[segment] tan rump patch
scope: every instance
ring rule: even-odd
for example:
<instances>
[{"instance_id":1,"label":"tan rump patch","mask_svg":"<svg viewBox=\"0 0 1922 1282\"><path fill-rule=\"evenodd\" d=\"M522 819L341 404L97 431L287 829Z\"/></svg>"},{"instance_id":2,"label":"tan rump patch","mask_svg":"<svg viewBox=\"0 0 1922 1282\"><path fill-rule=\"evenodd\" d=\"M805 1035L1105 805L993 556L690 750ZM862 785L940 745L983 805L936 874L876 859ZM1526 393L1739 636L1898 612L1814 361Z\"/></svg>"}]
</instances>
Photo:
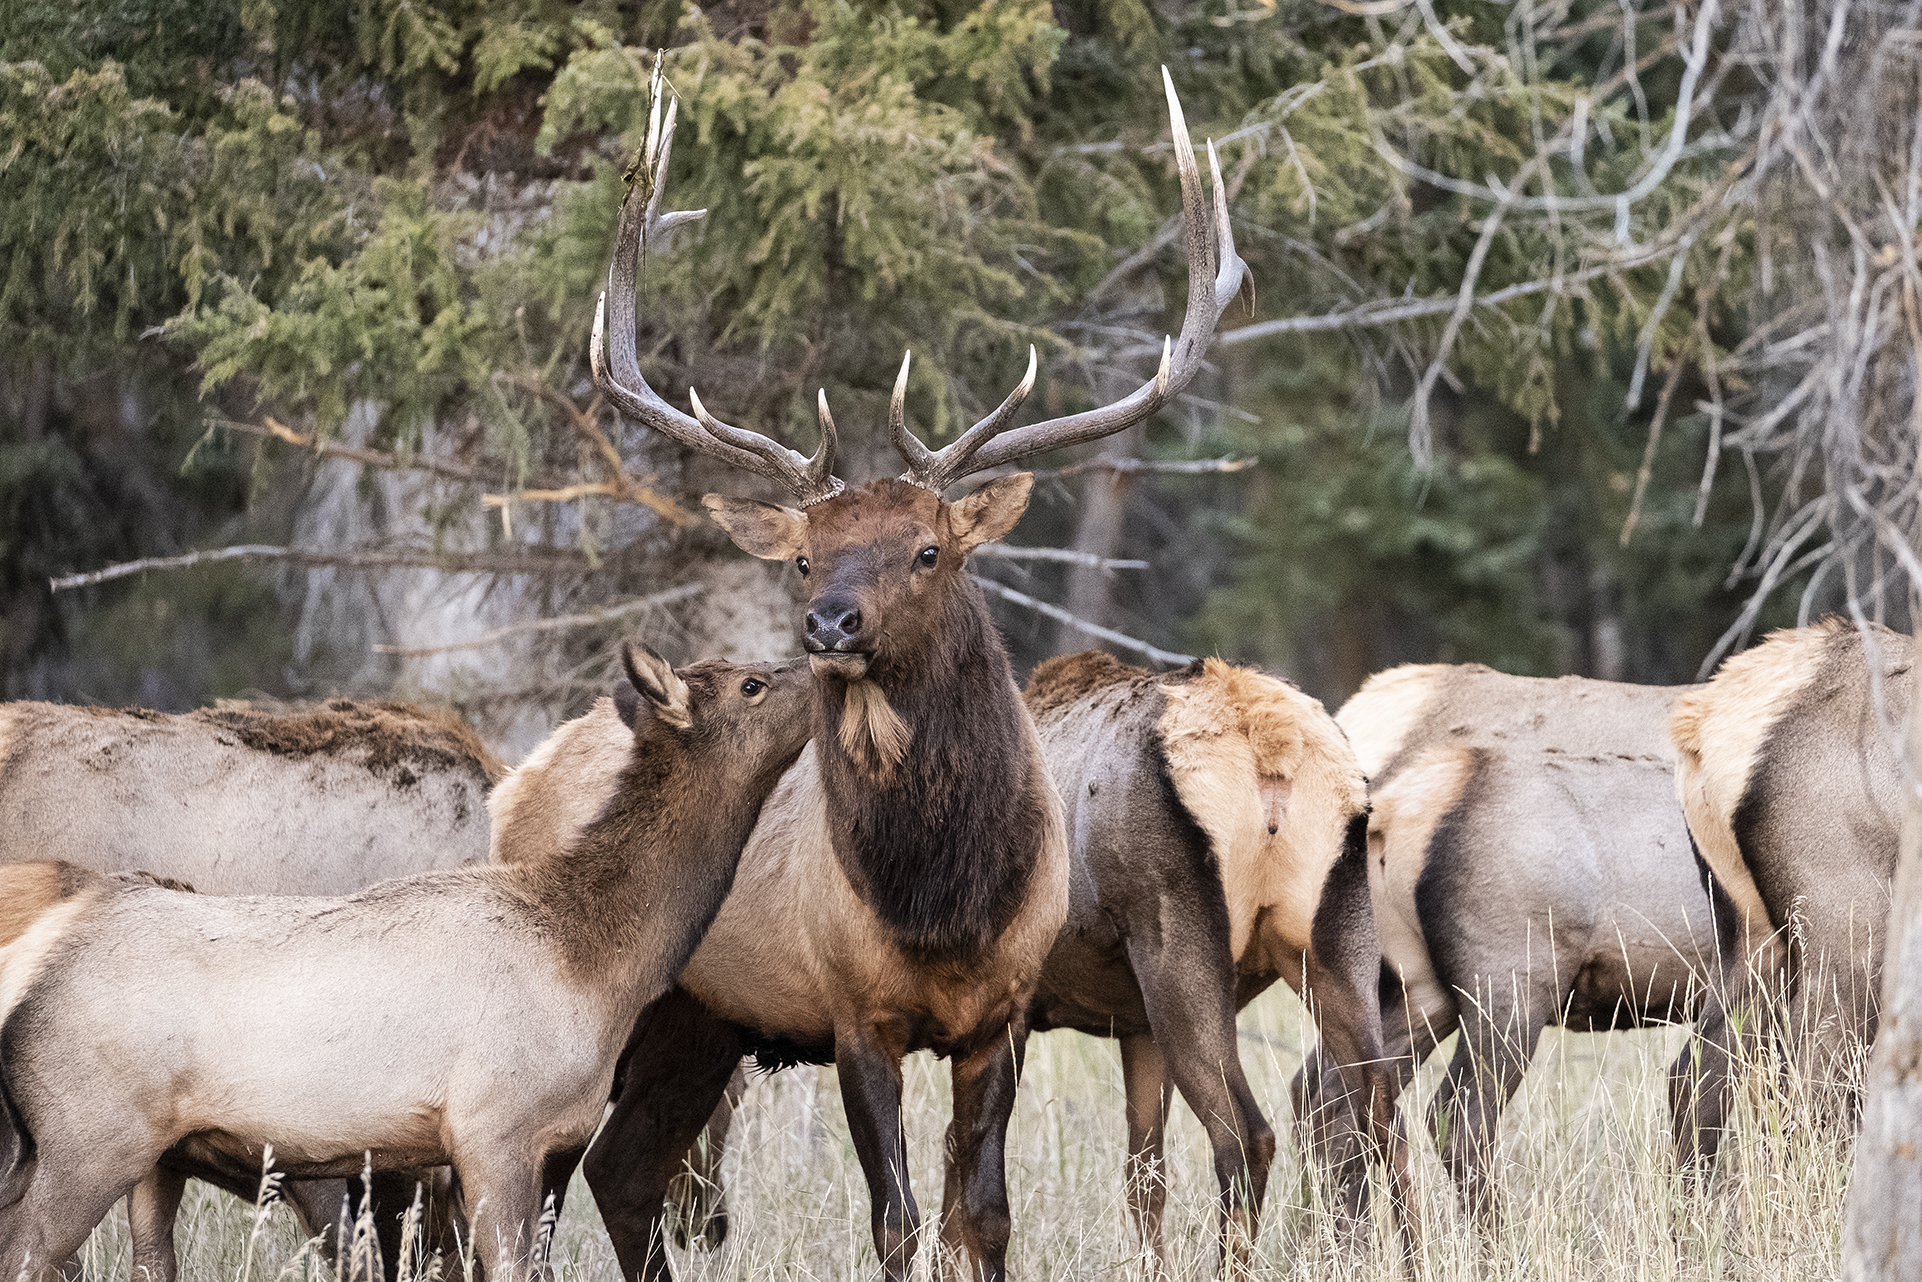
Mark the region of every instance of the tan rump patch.
<instances>
[{"instance_id":1,"label":"tan rump patch","mask_svg":"<svg viewBox=\"0 0 1922 1282\"><path fill-rule=\"evenodd\" d=\"M1183 804L1208 837L1218 861L1230 918L1232 954L1244 970L1298 975L1298 956L1310 947L1313 918L1327 874L1341 854L1348 820L1366 808L1366 785L1344 736L1319 702L1278 678L1209 658L1195 678L1162 685L1168 703L1157 726L1172 779ZM1252 939L1257 918L1262 922L1263 938Z\"/></svg>"},{"instance_id":2,"label":"tan rump patch","mask_svg":"<svg viewBox=\"0 0 1922 1282\"><path fill-rule=\"evenodd\" d=\"M1749 956L1781 923L1773 923L1737 841L1733 823L1772 728L1820 668L1826 651L1848 625L1827 620L1804 629L1782 629L1770 634L1760 645L1727 660L1709 683L1680 697L1671 716L1670 733L1677 752L1676 786L1687 823L1699 851L1743 917Z\"/></svg>"},{"instance_id":3,"label":"tan rump patch","mask_svg":"<svg viewBox=\"0 0 1922 1282\"><path fill-rule=\"evenodd\" d=\"M1406 664L1371 675L1334 717L1346 734L1363 771L1372 780L1378 778L1408 739L1446 676L1461 670L1457 665L1433 664Z\"/></svg>"},{"instance_id":4,"label":"tan rump patch","mask_svg":"<svg viewBox=\"0 0 1922 1282\"><path fill-rule=\"evenodd\" d=\"M1384 958L1396 969L1411 992L1428 996L1435 987L1431 961L1416 909L1415 893L1436 828L1458 806L1476 766L1477 749L1450 746L1432 748L1420 754L1385 785L1372 791L1369 826L1370 886Z\"/></svg>"}]
</instances>

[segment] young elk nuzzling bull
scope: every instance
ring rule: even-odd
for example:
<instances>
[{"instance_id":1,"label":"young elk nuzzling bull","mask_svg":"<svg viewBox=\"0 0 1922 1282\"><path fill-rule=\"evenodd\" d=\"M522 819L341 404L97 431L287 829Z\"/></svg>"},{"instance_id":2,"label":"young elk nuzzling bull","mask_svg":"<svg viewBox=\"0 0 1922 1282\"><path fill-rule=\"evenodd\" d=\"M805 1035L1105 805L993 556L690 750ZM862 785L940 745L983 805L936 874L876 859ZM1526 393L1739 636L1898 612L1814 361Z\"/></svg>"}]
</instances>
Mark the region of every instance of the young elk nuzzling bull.
<instances>
[{"instance_id":1,"label":"young elk nuzzling bull","mask_svg":"<svg viewBox=\"0 0 1922 1282\"><path fill-rule=\"evenodd\" d=\"M1913 641L1879 625L1860 632L1845 619L1831 618L1811 627L1777 630L1760 645L1728 660L1708 683L1677 702L1671 727L1678 758L1677 786L1690 829L1705 861L1732 900L1752 942L1724 957L1728 990L1787 1004L1781 1029L1826 1115L1838 1121L1852 1116L1862 1052L1875 1039L1885 929L1903 819L1904 771L1890 728L1907 727L1912 693Z\"/></svg>"},{"instance_id":2,"label":"young elk nuzzling bull","mask_svg":"<svg viewBox=\"0 0 1922 1282\"><path fill-rule=\"evenodd\" d=\"M445 711L387 702L330 699L318 704L277 712L230 706L179 714L28 702L0 704L0 865L26 860L64 860L105 875L144 869L217 895L346 895L379 881L437 869L485 863L488 845L486 795L502 769L469 726ZM363 1197L358 1179L285 1182L281 1193L330 1259ZM370 1193L381 1254L391 1267L420 1172L380 1172ZM203 1179L252 1203L260 1191L259 1167L216 1167L171 1153L161 1164L178 1174ZM457 1227L444 1179L430 1176L421 1241L431 1249L452 1250ZM172 1251L156 1249L142 1260L147 1282L172 1282Z\"/></svg>"},{"instance_id":3,"label":"young elk nuzzling bull","mask_svg":"<svg viewBox=\"0 0 1922 1282\"><path fill-rule=\"evenodd\" d=\"M1380 958L1365 868L1366 783L1344 736L1319 703L1281 680L1210 658L1179 672L1157 675L1093 652L1049 660L1036 668L1024 694L1067 814L1074 868L1068 920L1049 958L1029 1015L1035 1030L1062 1027L1120 1039L1128 1125L1130 1210L1158 1261L1162 1261L1163 1125L1176 1088L1208 1131L1219 1186L1222 1263L1237 1277L1249 1264L1275 1139L1242 1072L1235 1012L1281 978L1310 1002L1327 1048L1330 1072L1346 1089L1329 1091L1307 1123L1354 1212L1366 1180L1356 1161L1364 1146L1399 1153L1392 1123L1396 1082L1384 1059L1377 992Z\"/></svg>"},{"instance_id":4,"label":"young elk nuzzling bull","mask_svg":"<svg viewBox=\"0 0 1922 1282\"><path fill-rule=\"evenodd\" d=\"M1718 926L1731 923L1725 896L1714 909L1673 796L1673 756L1665 730L1678 690L1567 677L1553 680L1509 676L1478 666L1412 665L1377 674L1336 714L1370 779L1369 876L1383 956L1382 1026L1389 1056L1404 1083L1438 1043L1459 1028L1459 1043L1433 1105L1433 1125L1449 1173L1485 1223L1496 1211L1491 1166L1500 1113L1525 1074L1544 1026L1595 1032L1720 1015L1704 1009L1717 974ZM1692 1144L1692 1050L1685 1050L1670 1074L1680 1142ZM1297 1080L1297 1095L1316 1093L1327 1065L1317 1051Z\"/></svg>"},{"instance_id":5,"label":"young elk nuzzling bull","mask_svg":"<svg viewBox=\"0 0 1922 1282\"><path fill-rule=\"evenodd\" d=\"M661 1197L744 1051L770 1064L834 1060L870 1195L875 1249L889 1279L905 1276L919 1243L919 1214L908 1184L901 1107L901 1059L922 1047L953 1057L954 1098L941 1241L991 1280L1003 1277L1010 1222L1001 1152L1026 1036L1026 1007L1067 908L1068 851L1057 798L981 591L963 569L972 549L1007 534L1025 510L1032 477L1006 475L951 503L942 496L962 478L1039 452L1102 438L1148 418L1189 384L1245 270L1234 249L1216 160L1212 212L1172 87L1164 75L1182 191L1191 282L1186 318L1154 378L1118 404L1005 432L1033 384L1034 370L997 409L937 453L907 430L905 360L889 411L891 438L908 463L907 476L849 490L833 473L835 427L821 398L822 445L812 459L715 419L691 393L693 416L677 411L645 384L636 359L636 279L640 246L688 215L657 213L671 152L674 104L643 155L645 187L629 191L591 356L599 386L626 415L695 449L779 482L798 508L710 496L707 507L745 551L793 563L809 589L805 630L815 681L813 744L778 788L744 854L736 887L673 993L638 1026L614 1110L585 1165L625 1277L667 1275Z\"/></svg>"},{"instance_id":6,"label":"young elk nuzzling bull","mask_svg":"<svg viewBox=\"0 0 1922 1282\"><path fill-rule=\"evenodd\" d=\"M369 1151L377 1168L453 1165L465 1194L478 1259L493 1277L524 1277L541 1264L541 1183L548 1154L580 1147L601 1120L619 1056L641 1008L668 989L726 894L765 798L806 742L811 691L799 667L700 663L678 674L652 655L629 652L620 707L631 734L606 806L565 848L525 861L387 881L346 899L226 899L141 888L95 889L47 911L0 956L0 1277L49 1278L99 1221L174 1145L257 1164L270 1143L279 1168L299 1177L358 1172Z\"/></svg>"}]
</instances>

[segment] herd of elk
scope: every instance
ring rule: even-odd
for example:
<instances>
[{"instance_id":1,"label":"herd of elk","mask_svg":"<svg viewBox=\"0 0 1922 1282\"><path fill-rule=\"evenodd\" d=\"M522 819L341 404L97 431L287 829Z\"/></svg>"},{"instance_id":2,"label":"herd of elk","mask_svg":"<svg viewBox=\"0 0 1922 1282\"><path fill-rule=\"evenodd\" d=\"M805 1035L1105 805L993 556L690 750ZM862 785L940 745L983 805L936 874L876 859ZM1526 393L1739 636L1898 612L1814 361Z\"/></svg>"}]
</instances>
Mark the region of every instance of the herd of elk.
<instances>
[{"instance_id":1,"label":"herd of elk","mask_svg":"<svg viewBox=\"0 0 1922 1282\"><path fill-rule=\"evenodd\" d=\"M1362 1216L1370 1156L1407 1209L1407 1156L1396 1101L1422 1059L1459 1030L1432 1127L1448 1170L1484 1221L1495 1213L1494 1132L1546 1026L1596 1031L1693 1020L1697 1031L1669 1078L1682 1157L1710 1161L1728 1116L1737 1006L1789 992L1787 1025L1824 1079L1875 1029L1874 988L1902 808L1901 764L1885 727L1906 718L1912 657L1907 637L1833 623L1774 635L1699 688L1656 688L1435 665L1379 673L1335 716L1284 681L1214 659L1156 674L1092 653L1047 661L1021 690L966 560L1024 516L1033 477L1003 473L950 502L961 479L1140 424L1187 387L1243 278L1212 143L1209 199L1171 82L1164 73L1191 280L1185 319L1152 380L1112 406L1015 428L1036 369L990 414L938 452L907 429L904 358L887 417L907 474L851 487L833 474L837 433L823 394L812 458L656 395L638 365L636 288L642 250L702 212L660 213L677 112L669 100L626 200L590 352L595 384L631 420L781 486L795 507L708 494L704 506L742 551L792 565L806 588L802 661L671 667L650 652L623 651L628 680L505 775L460 724L390 705L333 704L287 717L226 708L179 716L20 704L0 707L0 1278L52 1279L118 1199L129 1199L136 1271L173 1278L173 1222L189 1175L253 1197L268 1148L310 1230L325 1233L366 1167L387 1260L416 1179L441 1166L438 1231L471 1244L486 1277L540 1277L550 1208L582 1168L626 1278L668 1279L671 1198L722 1234L717 1160L746 1057L766 1068L833 1062L870 1198L874 1249L889 1282L909 1276L924 1236L907 1169L901 1062L917 1049L950 1057L953 1092L935 1267L1004 1278L1011 1223L1003 1147L1029 1033L1062 1028L1120 1041L1128 1141L1127 1205L1162 1273L1163 1133L1176 1091L1200 1119L1212 1149L1221 1268L1248 1271L1276 1142L1239 1061L1236 1012L1280 979L1304 999L1321 1035L1293 1085L1296 1114L1350 1228Z\"/></svg>"},{"instance_id":2,"label":"herd of elk","mask_svg":"<svg viewBox=\"0 0 1922 1282\"><path fill-rule=\"evenodd\" d=\"M799 665L697 664L678 673L650 654L625 653L631 686L613 701L631 741L591 823L561 851L383 882L348 898L218 898L141 885L95 885L42 913L0 956L0 1275L50 1279L118 1199L136 1191L135 1230L170 1225L182 1183L155 1165L172 1148L258 1169L269 1145L277 1167L293 1176L342 1177L369 1163L388 1170L451 1164L464 1194L477 1259L491 1277L524 1277L543 1267L542 1191L550 1155L579 1148L599 1124L622 1050L641 1010L670 987L730 890L739 857L767 797L809 737L809 681Z\"/></svg>"}]
</instances>

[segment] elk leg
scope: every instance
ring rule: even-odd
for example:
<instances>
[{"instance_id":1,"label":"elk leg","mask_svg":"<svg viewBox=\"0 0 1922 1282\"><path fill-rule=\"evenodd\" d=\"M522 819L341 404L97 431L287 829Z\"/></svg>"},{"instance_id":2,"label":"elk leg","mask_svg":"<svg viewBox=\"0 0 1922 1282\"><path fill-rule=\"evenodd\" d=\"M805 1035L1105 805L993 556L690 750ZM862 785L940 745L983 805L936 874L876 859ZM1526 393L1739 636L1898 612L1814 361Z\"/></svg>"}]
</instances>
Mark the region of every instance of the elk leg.
<instances>
[{"instance_id":1,"label":"elk leg","mask_svg":"<svg viewBox=\"0 0 1922 1282\"><path fill-rule=\"evenodd\" d=\"M1493 984L1485 987L1482 1001L1463 999L1459 1041L1446 1077L1436 1094L1431 1115L1444 1162L1472 1212L1484 1227L1492 1227L1496 1208L1490 1169L1501 1110L1519 1086L1535 1050L1544 1024L1524 1000L1509 1008L1492 1007Z\"/></svg>"},{"instance_id":2,"label":"elk leg","mask_svg":"<svg viewBox=\"0 0 1922 1282\"><path fill-rule=\"evenodd\" d=\"M457 1166L462 1185L472 1193L470 1217L475 1260L488 1282L535 1282L546 1277L546 1258L550 1247L542 1220L542 1164L512 1150L518 1145L503 1143L483 1150L478 1156L464 1158Z\"/></svg>"},{"instance_id":3,"label":"elk leg","mask_svg":"<svg viewBox=\"0 0 1922 1282\"><path fill-rule=\"evenodd\" d=\"M893 1028L858 1023L836 1028L836 1068L853 1141L869 1186L873 1237L878 1257L888 1282L903 1282L910 1270L918 1239L919 1213L909 1183L906 1146L901 1109L904 1038Z\"/></svg>"},{"instance_id":4,"label":"elk leg","mask_svg":"<svg viewBox=\"0 0 1922 1282\"><path fill-rule=\"evenodd\" d=\"M1024 1057L1027 1032L1024 1020L1016 1019L1000 1034L951 1064L954 1115L947 1132L948 1187L942 1215L942 1242L957 1264L965 1253L971 1260L970 1276L992 1282L999 1282L1006 1277L1006 1255L1011 1227L1005 1172L1005 1138Z\"/></svg>"},{"instance_id":5,"label":"elk leg","mask_svg":"<svg viewBox=\"0 0 1922 1282\"><path fill-rule=\"evenodd\" d=\"M1167 1075L1164 1059L1151 1034L1120 1038L1129 1147L1127 1189L1130 1213L1143 1246L1152 1254L1156 1277L1168 1276L1162 1226L1167 1190L1163 1153L1165 1125L1172 1099L1172 1084Z\"/></svg>"},{"instance_id":6,"label":"elk leg","mask_svg":"<svg viewBox=\"0 0 1922 1282\"><path fill-rule=\"evenodd\" d=\"M737 1066L704 1130L689 1149L684 1169L675 1176L667 1197L677 1213L673 1228L676 1246L687 1248L691 1240L705 1250L714 1251L724 1242L729 1228L721 1166L732 1118L748 1086L744 1068Z\"/></svg>"},{"instance_id":7,"label":"elk leg","mask_svg":"<svg viewBox=\"0 0 1922 1282\"><path fill-rule=\"evenodd\" d=\"M127 1200L133 1251L132 1282L173 1282L177 1275L177 1261L175 1249L175 1225L186 1182L186 1176L157 1165L135 1188Z\"/></svg>"},{"instance_id":8,"label":"elk leg","mask_svg":"<svg viewBox=\"0 0 1922 1282\"><path fill-rule=\"evenodd\" d=\"M739 1028L715 1017L683 990L677 988L651 1005L638 1020L617 1073L614 1108L581 1165L612 1242L623 1279L665 1280L673 1276L667 1257L664 1201L669 1185L685 1161L686 1151L713 1111L745 1052Z\"/></svg>"},{"instance_id":9,"label":"elk leg","mask_svg":"<svg viewBox=\"0 0 1922 1282\"><path fill-rule=\"evenodd\" d=\"M83 1247L91 1231L105 1219L120 1199L131 1191L123 1163L108 1159L96 1168L55 1173L47 1145L43 1145L31 1181L21 1199L0 1213L0 1277L10 1282L60 1282L64 1263Z\"/></svg>"},{"instance_id":10,"label":"elk leg","mask_svg":"<svg viewBox=\"0 0 1922 1282\"><path fill-rule=\"evenodd\" d=\"M1224 931L1209 930L1207 922L1165 922L1157 946L1130 939L1130 960L1142 991L1149 1024L1175 1086L1208 1133L1220 1192L1218 1224L1223 1266L1234 1277L1250 1267L1269 1170L1275 1153L1275 1136L1258 1108L1240 1062L1233 999L1235 984Z\"/></svg>"}]
</instances>

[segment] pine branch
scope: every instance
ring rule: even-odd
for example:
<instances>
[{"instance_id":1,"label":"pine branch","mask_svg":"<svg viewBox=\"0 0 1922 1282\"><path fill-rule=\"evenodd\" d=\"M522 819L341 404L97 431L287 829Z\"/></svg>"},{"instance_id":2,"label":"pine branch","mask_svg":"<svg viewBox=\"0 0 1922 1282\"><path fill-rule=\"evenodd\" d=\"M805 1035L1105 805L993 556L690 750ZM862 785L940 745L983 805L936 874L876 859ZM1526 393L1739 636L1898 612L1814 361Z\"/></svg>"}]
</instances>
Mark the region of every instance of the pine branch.
<instances>
[{"instance_id":1,"label":"pine branch","mask_svg":"<svg viewBox=\"0 0 1922 1282\"><path fill-rule=\"evenodd\" d=\"M428 549L408 549L389 551L332 552L267 545L238 545L167 557L146 558L49 580L54 592L90 586L149 571L181 569L235 560L284 561L311 567L378 570L425 568L451 573L521 574L587 570L592 567L585 557L574 554L435 553Z\"/></svg>"},{"instance_id":2,"label":"pine branch","mask_svg":"<svg viewBox=\"0 0 1922 1282\"><path fill-rule=\"evenodd\" d=\"M1196 656L1165 651L1124 634L1076 617L1064 609L1036 599L990 579L976 575L970 577L985 590L1014 604L1022 606L1094 637L1145 656L1154 662L1169 666L1184 666L1196 662Z\"/></svg>"},{"instance_id":3,"label":"pine branch","mask_svg":"<svg viewBox=\"0 0 1922 1282\"><path fill-rule=\"evenodd\" d=\"M467 641L431 647L372 646L374 652L404 657L425 657L452 652L484 648L516 635L590 627L653 608L660 607L694 596L703 590L703 584L695 582L676 586L651 595L574 614L534 620L493 629Z\"/></svg>"}]
</instances>

